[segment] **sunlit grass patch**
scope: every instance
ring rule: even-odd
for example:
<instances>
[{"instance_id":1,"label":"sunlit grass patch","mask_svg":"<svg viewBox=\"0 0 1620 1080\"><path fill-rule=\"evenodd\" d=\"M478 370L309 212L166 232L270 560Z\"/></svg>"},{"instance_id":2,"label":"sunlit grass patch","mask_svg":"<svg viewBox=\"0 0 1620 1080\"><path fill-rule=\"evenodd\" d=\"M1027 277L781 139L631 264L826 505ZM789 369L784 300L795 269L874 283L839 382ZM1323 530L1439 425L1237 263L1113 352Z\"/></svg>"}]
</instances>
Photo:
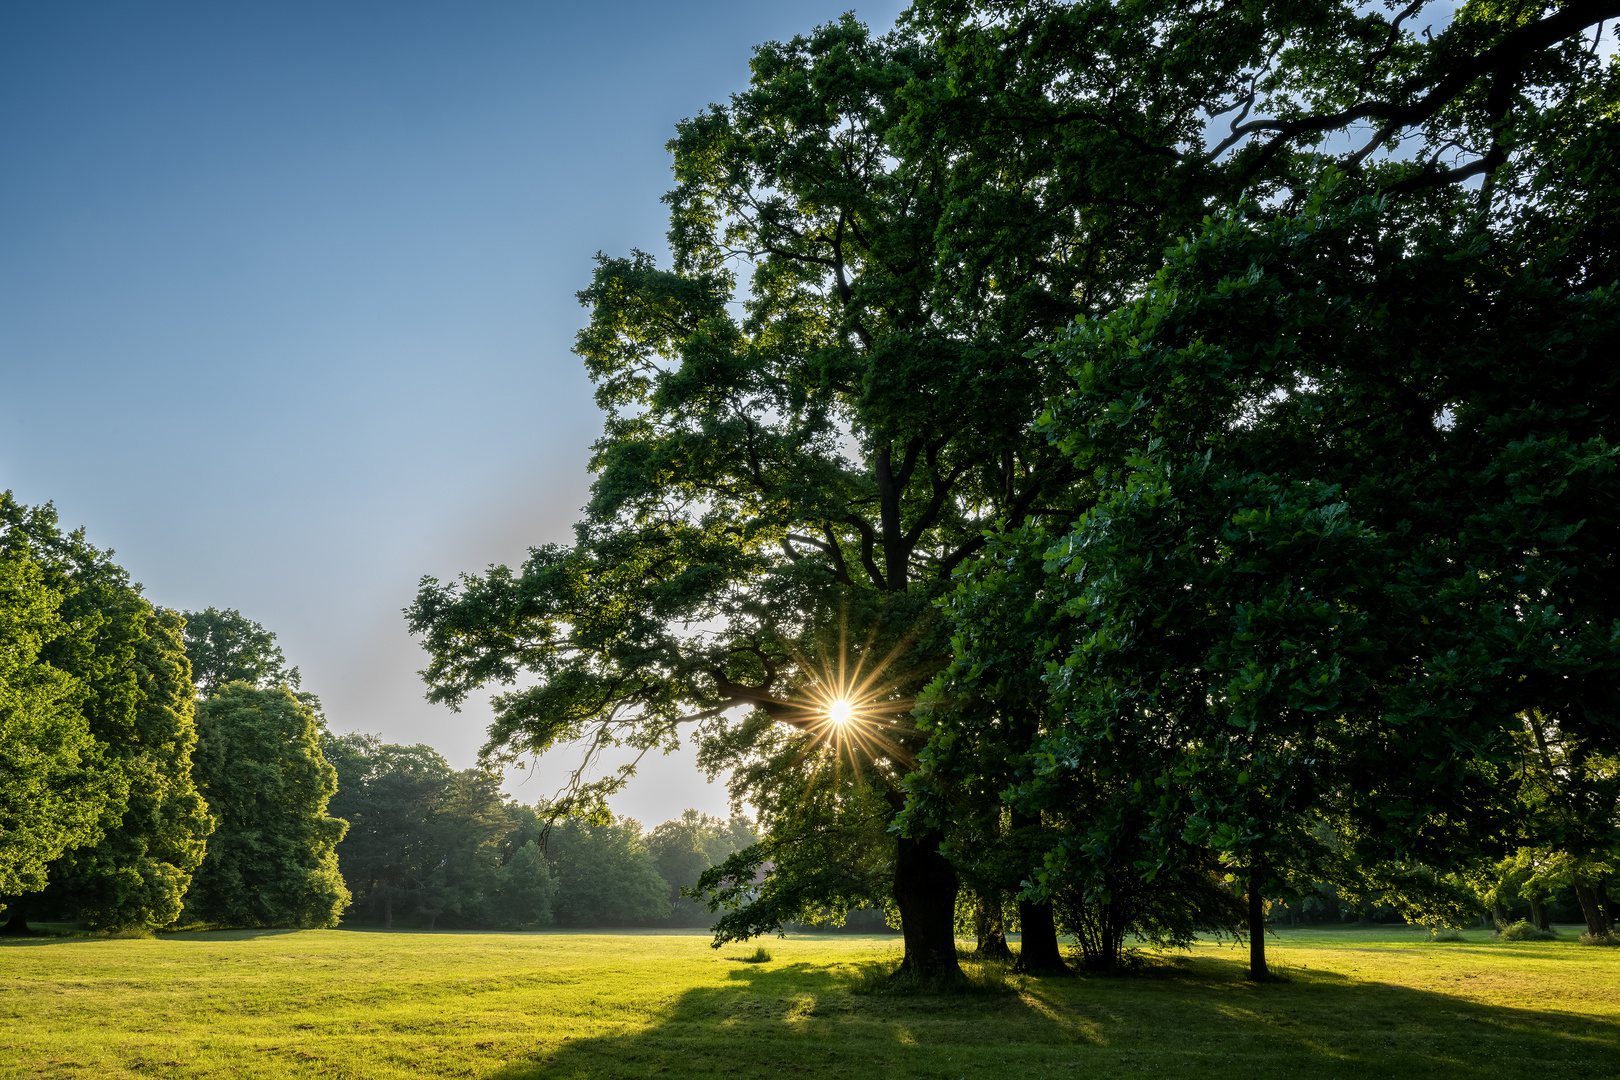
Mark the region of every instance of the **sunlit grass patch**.
<instances>
[{"instance_id":1,"label":"sunlit grass patch","mask_svg":"<svg viewBox=\"0 0 1620 1080\"><path fill-rule=\"evenodd\" d=\"M1271 957L1287 982L1257 986L1245 981L1246 951L1209 943L1184 954L1147 954L1136 974L1055 979L1015 975L1005 963L963 959L967 993L896 992L887 979L900 958L895 937L793 936L769 942L769 963L737 963L750 954L710 948L702 935L641 932L608 935L545 933L230 932L160 936L157 940L45 939L0 943L0 1076L89 1077L497 1077L765 1077L819 1075L843 1079L1122 1076L1138 1074L1253 1080L1259 1076L1345 1077L1551 1078L1620 1076L1620 950L1585 948L1573 941L1509 943L1469 930L1461 943L1425 943L1421 927L1360 931L1282 931L1271 938Z\"/></svg>"}]
</instances>

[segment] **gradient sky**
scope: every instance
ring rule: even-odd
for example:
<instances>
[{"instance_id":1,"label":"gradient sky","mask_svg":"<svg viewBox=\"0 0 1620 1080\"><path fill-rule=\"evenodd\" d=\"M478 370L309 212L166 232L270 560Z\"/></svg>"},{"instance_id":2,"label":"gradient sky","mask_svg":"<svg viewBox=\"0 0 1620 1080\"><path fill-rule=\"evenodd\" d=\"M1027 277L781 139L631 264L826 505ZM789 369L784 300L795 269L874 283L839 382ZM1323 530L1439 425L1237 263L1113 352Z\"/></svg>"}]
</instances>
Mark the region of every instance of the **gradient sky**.
<instances>
[{"instance_id":1,"label":"gradient sky","mask_svg":"<svg viewBox=\"0 0 1620 1080\"><path fill-rule=\"evenodd\" d=\"M588 282L594 252L665 251L663 206L674 122L746 85L751 47L834 19L849 3L327 3L10 3L0 11L0 485L30 505L54 500L65 526L84 526L165 607L233 607L275 631L336 729L434 745L457 767L472 765L489 717L486 707L455 714L422 701L421 654L402 623L419 578L521 561L528 546L565 539L587 492L586 453L601 424L570 343L587 316L573 295ZM651 826L688 806L723 813L725 796L681 756L653 764L614 805ZM902 3L855 8L874 30L890 27ZM527 802L553 791L556 771L508 790Z\"/></svg>"}]
</instances>

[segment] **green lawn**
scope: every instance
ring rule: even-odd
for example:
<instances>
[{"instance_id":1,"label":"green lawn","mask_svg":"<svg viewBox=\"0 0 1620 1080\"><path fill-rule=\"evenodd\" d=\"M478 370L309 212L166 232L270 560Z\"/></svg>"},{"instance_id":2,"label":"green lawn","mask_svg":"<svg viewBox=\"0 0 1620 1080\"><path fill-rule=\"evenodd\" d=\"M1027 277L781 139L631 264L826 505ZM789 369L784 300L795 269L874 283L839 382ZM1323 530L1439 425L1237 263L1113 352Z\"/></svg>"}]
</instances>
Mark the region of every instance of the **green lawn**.
<instances>
[{"instance_id":1,"label":"green lawn","mask_svg":"<svg viewBox=\"0 0 1620 1080\"><path fill-rule=\"evenodd\" d=\"M711 950L701 935L650 932L497 934L337 931L184 933L151 940L27 939L0 944L0 1076L524 1077L766 1077L908 1078L1174 1076L1244 1080L1265 1076L1383 1079L1405 1077L1620 1077L1620 950L1555 943L1491 944L1477 931L1461 944L1423 944L1420 930L1280 931L1271 956L1289 981L1254 987L1243 980L1244 954L1215 944L1156 960L1141 974L1125 978L1007 979L1004 992L950 997L896 997L862 991L874 962L892 962L899 944L893 938L797 936L765 942L774 959L759 965L740 961L755 945Z\"/></svg>"}]
</instances>

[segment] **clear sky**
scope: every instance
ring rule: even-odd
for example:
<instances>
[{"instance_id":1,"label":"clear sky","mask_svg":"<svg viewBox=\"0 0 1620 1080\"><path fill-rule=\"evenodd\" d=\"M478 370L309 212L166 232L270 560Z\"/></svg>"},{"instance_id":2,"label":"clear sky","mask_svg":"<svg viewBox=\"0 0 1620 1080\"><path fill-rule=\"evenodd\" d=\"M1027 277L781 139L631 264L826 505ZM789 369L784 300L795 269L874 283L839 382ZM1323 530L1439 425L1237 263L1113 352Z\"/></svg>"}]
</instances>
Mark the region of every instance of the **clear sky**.
<instances>
[{"instance_id":1,"label":"clear sky","mask_svg":"<svg viewBox=\"0 0 1620 1080\"><path fill-rule=\"evenodd\" d=\"M544 2L50 3L0 5L0 483L28 504L54 501L66 526L84 526L163 606L236 608L274 631L338 729L434 745L457 766L472 765L489 716L481 706L456 715L422 701L421 654L401 619L419 578L520 561L529 545L566 540L589 483L584 462L600 422L570 343L586 317L573 295L588 282L594 252L665 251L663 206L674 122L746 85L751 47L836 18L848 0L563 4ZM689 806L722 813L724 794L679 757L649 767L616 807L653 825ZM903 5L892 1L854 9L875 30L889 27ZM544 777L508 789L527 802L553 790Z\"/></svg>"}]
</instances>

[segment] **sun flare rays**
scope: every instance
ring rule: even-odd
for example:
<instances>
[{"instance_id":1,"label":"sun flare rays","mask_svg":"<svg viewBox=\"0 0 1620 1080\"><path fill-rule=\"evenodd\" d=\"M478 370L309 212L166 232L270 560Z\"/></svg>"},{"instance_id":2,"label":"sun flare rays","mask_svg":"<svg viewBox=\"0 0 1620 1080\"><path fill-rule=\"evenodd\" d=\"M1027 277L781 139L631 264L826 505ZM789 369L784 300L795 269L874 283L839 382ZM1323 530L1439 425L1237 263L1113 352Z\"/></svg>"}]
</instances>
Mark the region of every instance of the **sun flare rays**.
<instances>
[{"instance_id":1,"label":"sun flare rays","mask_svg":"<svg viewBox=\"0 0 1620 1080\"><path fill-rule=\"evenodd\" d=\"M795 695L797 710L777 718L811 736L804 747L802 760L818 756L837 775L848 769L859 784L870 767L892 773L896 766L908 768L916 762L914 752L907 746L916 730L909 717L916 700L902 691L912 681L895 667L912 642L907 634L878 660L871 638L851 656L846 627L841 620L835 656L825 649L819 657L794 656L804 679Z\"/></svg>"}]
</instances>

